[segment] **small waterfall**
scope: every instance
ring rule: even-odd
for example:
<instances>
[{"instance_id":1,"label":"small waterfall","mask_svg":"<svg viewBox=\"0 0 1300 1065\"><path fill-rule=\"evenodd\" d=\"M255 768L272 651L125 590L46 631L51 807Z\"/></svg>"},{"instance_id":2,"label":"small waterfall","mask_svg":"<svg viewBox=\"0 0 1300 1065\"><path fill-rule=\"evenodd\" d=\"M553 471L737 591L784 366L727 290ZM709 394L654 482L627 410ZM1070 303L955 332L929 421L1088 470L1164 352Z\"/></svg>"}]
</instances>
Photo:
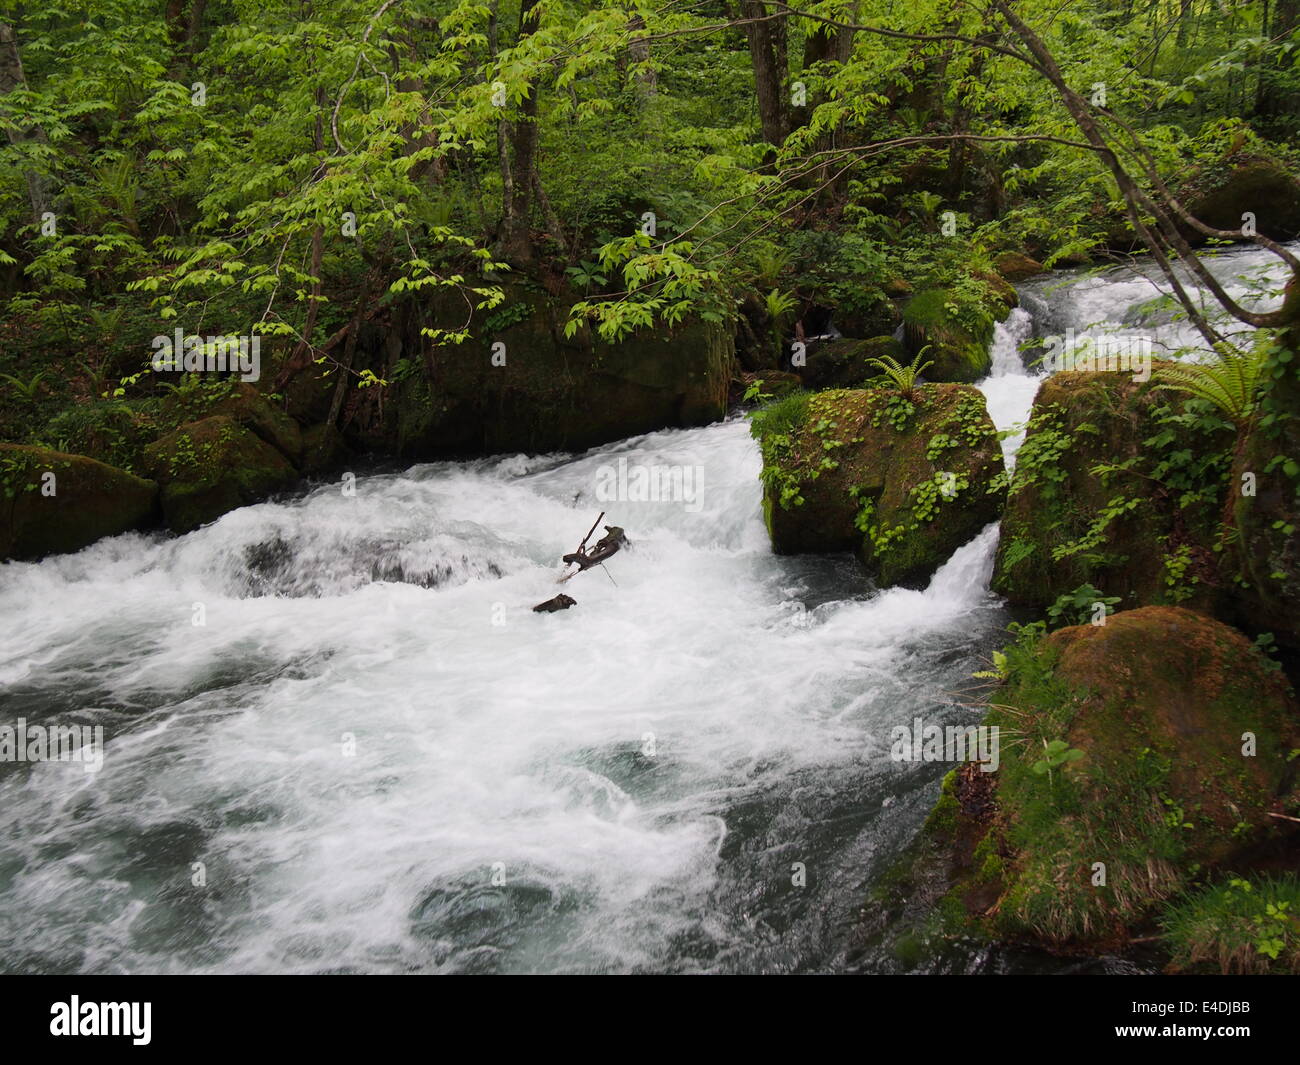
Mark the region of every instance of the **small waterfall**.
<instances>
[{"instance_id":1,"label":"small waterfall","mask_svg":"<svg viewBox=\"0 0 1300 1065\"><path fill-rule=\"evenodd\" d=\"M1014 467L1015 457L1024 436L1023 427L1028 418L1042 376L1026 369L1021 351L1023 345L1032 335L1034 321L1026 310L1018 307L1011 311L1005 320L995 324L993 337L990 344L991 374L975 386L984 394L990 417L999 431L1019 429L1002 440L1003 456L1009 473Z\"/></svg>"}]
</instances>

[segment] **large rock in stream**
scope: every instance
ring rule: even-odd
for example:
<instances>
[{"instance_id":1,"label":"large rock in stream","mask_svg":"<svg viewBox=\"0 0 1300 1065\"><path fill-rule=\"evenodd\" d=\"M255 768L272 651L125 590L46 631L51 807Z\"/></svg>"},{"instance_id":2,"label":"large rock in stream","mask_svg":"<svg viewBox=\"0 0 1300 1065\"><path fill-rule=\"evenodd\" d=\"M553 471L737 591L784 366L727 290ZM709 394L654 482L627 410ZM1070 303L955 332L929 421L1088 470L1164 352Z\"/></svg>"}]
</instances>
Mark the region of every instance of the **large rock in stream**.
<instances>
[{"instance_id":1,"label":"large rock in stream","mask_svg":"<svg viewBox=\"0 0 1300 1065\"><path fill-rule=\"evenodd\" d=\"M1295 761L1289 757L1300 742L1300 717L1284 676L1246 637L1219 622L1185 608L1149 607L1115 614L1102 625L1083 624L1008 648L1008 679L991 695L985 725L1000 728L1000 765L990 774L969 762L946 777L942 796L926 827L952 885L940 907L951 918L999 938L1031 939L1058 948L1092 949L1120 946L1157 914L1160 905L1211 872L1246 872L1252 855L1290 830L1274 813L1293 817L1300 807ZM1058 741L1075 755L1053 757L1047 746Z\"/></svg>"},{"instance_id":2,"label":"large rock in stream","mask_svg":"<svg viewBox=\"0 0 1300 1065\"><path fill-rule=\"evenodd\" d=\"M158 508L158 484L90 458L32 446L0 444L0 558L33 559L49 554L78 550L103 537L146 527L156 520Z\"/></svg>"},{"instance_id":3,"label":"large rock in stream","mask_svg":"<svg viewBox=\"0 0 1300 1065\"><path fill-rule=\"evenodd\" d=\"M1118 609L1144 605L1181 603L1221 612L1232 583L1224 574L1220 522L1229 479L1235 431L1227 421L1213 413L1191 414L1180 394L1165 391L1124 371L1065 371L1045 379L1036 396L1024 444L1019 451L1001 531L992 588L1014 604L1044 610L1079 587L1092 586L1104 597L1119 597Z\"/></svg>"},{"instance_id":4,"label":"large rock in stream","mask_svg":"<svg viewBox=\"0 0 1300 1065\"><path fill-rule=\"evenodd\" d=\"M280 451L228 415L214 415L178 428L145 448L145 465L161 486L161 506L168 525L174 532L189 532L231 510L263 500L273 493L289 487L299 478L296 469Z\"/></svg>"},{"instance_id":5,"label":"large rock in stream","mask_svg":"<svg viewBox=\"0 0 1300 1065\"><path fill-rule=\"evenodd\" d=\"M916 292L903 309L903 341L909 356L921 354L923 363L932 363L923 373L928 381L972 383L986 377L991 368L990 346L996 322L1004 320L1018 302L1016 290L1000 276L991 274L972 281L984 289L977 299L954 289L929 288Z\"/></svg>"},{"instance_id":6,"label":"large rock in stream","mask_svg":"<svg viewBox=\"0 0 1300 1065\"><path fill-rule=\"evenodd\" d=\"M754 428L763 450L764 513L774 549L781 554L854 550L881 585L922 585L950 555L998 517L1004 495L1002 454L981 393L965 385L921 385L912 401L889 389L839 390L792 396L754 414Z\"/></svg>"}]
</instances>

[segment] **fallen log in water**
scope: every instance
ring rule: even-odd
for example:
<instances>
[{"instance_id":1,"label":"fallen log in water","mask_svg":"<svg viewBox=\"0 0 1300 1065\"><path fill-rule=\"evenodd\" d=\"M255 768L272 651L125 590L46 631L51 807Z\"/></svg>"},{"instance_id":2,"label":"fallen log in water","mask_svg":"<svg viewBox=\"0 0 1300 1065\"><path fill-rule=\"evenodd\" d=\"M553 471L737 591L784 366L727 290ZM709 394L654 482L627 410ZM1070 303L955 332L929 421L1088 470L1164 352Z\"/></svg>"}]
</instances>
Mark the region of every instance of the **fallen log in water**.
<instances>
[{"instance_id":1,"label":"fallen log in water","mask_svg":"<svg viewBox=\"0 0 1300 1065\"><path fill-rule=\"evenodd\" d=\"M591 551L587 551L585 545L604 515L603 511L575 551L561 557L566 564L577 565L578 569L559 578L557 583L563 583L577 574L602 563L621 549L627 542L624 530L617 526L605 525L606 534L594 546Z\"/></svg>"}]
</instances>

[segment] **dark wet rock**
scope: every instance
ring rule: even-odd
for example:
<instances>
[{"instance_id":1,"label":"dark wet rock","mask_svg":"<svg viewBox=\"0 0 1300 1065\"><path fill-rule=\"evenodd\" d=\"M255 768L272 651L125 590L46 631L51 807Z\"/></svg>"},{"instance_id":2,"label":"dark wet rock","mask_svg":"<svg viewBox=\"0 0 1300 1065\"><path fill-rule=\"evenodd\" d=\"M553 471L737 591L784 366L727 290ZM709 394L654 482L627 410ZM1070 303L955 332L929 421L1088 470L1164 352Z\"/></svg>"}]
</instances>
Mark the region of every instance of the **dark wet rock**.
<instances>
[{"instance_id":1,"label":"dark wet rock","mask_svg":"<svg viewBox=\"0 0 1300 1065\"><path fill-rule=\"evenodd\" d=\"M148 527L158 520L158 484L85 456L69 454L45 448L12 444L0 444L0 558L34 559L49 554L79 550L102 537Z\"/></svg>"},{"instance_id":2,"label":"dark wet rock","mask_svg":"<svg viewBox=\"0 0 1300 1065\"><path fill-rule=\"evenodd\" d=\"M534 612L544 612L551 613L565 610L576 605L576 600L565 594L561 593L551 599L537 605L532 608Z\"/></svg>"}]
</instances>

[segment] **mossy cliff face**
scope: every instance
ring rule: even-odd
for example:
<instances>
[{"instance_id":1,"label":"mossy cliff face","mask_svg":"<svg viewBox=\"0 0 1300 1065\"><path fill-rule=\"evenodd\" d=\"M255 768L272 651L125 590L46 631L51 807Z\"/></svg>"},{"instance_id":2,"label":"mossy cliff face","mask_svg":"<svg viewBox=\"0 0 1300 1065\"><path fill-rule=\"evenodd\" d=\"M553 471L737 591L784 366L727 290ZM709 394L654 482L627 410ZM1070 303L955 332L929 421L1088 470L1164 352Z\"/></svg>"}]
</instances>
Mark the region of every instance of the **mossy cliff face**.
<instances>
[{"instance_id":1,"label":"mossy cliff face","mask_svg":"<svg viewBox=\"0 0 1300 1065\"><path fill-rule=\"evenodd\" d=\"M775 551L782 554L855 550L881 585L922 585L953 552L997 518L1003 498L1001 452L981 394L973 388L954 385L924 385L917 390L915 402L886 390L839 390L791 397L756 414L753 427L764 452L764 513Z\"/></svg>"},{"instance_id":2,"label":"mossy cliff face","mask_svg":"<svg viewBox=\"0 0 1300 1065\"><path fill-rule=\"evenodd\" d=\"M1190 414L1180 398L1122 372L1067 372L1057 373L1043 383L1036 398L1024 444L1018 454L1002 528L992 588L1014 604L1045 609L1066 593L1088 583L1105 595L1121 597L1120 609L1141 605L1182 603L1210 609L1225 595L1219 522L1229 477L1234 429L1215 413Z\"/></svg>"},{"instance_id":3,"label":"mossy cliff face","mask_svg":"<svg viewBox=\"0 0 1300 1065\"><path fill-rule=\"evenodd\" d=\"M273 492L287 488L297 480L297 471L284 455L228 415L215 415L182 426L147 447L144 463L161 486L161 506L169 528L180 533L191 531L231 510L263 500Z\"/></svg>"},{"instance_id":4,"label":"mossy cliff face","mask_svg":"<svg viewBox=\"0 0 1300 1065\"><path fill-rule=\"evenodd\" d=\"M1183 608L1149 607L1115 614L1102 626L1081 625L1008 649L1009 678L992 696L985 724L1001 728L1001 763L995 774L984 774L969 764L950 775L927 832L947 849L952 887L942 908L991 936L1030 939L1061 949L1120 945L1167 900L1215 869L1233 869L1247 850L1284 830L1270 812L1294 814L1300 802L1291 752L1298 743L1296 707L1282 675L1243 635L1206 616ZM1082 754L1044 771L1045 746L1055 740Z\"/></svg>"},{"instance_id":5,"label":"mossy cliff face","mask_svg":"<svg viewBox=\"0 0 1300 1065\"><path fill-rule=\"evenodd\" d=\"M67 454L43 448L0 443L0 558L31 559L54 553L79 550L102 537L146 527L156 520L158 505L158 484L84 456Z\"/></svg>"},{"instance_id":6,"label":"mossy cliff face","mask_svg":"<svg viewBox=\"0 0 1300 1065\"><path fill-rule=\"evenodd\" d=\"M512 451L575 450L662 428L706 424L725 416L728 387L734 371L734 336L726 324L695 321L677 327L638 331L617 344L603 342L584 329L569 339L563 334L569 306L539 290L516 283L499 312L474 325L475 335L463 344L437 348L422 365L423 373L412 373L398 383L396 402L396 449L404 456ZM434 318L448 328L465 320L464 307L437 307Z\"/></svg>"}]
</instances>

